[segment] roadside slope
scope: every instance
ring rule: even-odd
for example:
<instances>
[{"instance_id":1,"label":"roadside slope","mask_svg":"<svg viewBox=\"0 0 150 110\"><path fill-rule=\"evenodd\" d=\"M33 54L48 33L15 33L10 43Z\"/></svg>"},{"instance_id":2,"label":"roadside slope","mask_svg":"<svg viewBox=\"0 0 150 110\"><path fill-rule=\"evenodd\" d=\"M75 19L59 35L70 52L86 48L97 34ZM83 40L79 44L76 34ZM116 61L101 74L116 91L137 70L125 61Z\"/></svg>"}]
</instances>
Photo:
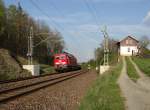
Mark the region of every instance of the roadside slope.
<instances>
[{"instance_id":1,"label":"roadside slope","mask_svg":"<svg viewBox=\"0 0 150 110\"><path fill-rule=\"evenodd\" d=\"M123 101L124 103L124 99L121 97L120 93L121 93L118 83L117 85L117 80L120 74L122 67L122 63L121 61L113 67L111 67L111 69L104 74L99 76L92 87L89 90L82 101L80 106L79 110L124 110L125 107Z\"/></svg>"},{"instance_id":2,"label":"roadside slope","mask_svg":"<svg viewBox=\"0 0 150 110\"><path fill-rule=\"evenodd\" d=\"M5 49L0 49L0 80L6 80L18 78L22 77L26 77L32 75L27 71L22 69L20 62L18 61L17 60L11 53L11 52Z\"/></svg>"}]
</instances>

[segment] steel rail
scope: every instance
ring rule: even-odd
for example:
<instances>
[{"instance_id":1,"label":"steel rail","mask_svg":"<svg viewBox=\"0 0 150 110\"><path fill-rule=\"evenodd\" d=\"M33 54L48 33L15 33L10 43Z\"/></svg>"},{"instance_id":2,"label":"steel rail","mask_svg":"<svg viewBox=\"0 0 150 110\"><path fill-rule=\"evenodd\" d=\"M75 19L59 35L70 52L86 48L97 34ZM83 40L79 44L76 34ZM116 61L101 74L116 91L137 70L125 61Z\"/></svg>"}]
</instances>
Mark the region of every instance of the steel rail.
<instances>
[{"instance_id":1,"label":"steel rail","mask_svg":"<svg viewBox=\"0 0 150 110\"><path fill-rule=\"evenodd\" d=\"M32 84L25 86L20 87L12 89L6 90L0 93L0 103L3 102L5 102L20 96L25 95L29 93L31 93L38 90L46 87L51 86L64 81L75 77L87 72L87 70L83 70L85 71L80 71L71 73L67 75L61 76L56 78L50 79L46 81L42 81L34 84Z\"/></svg>"},{"instance_id":2,"label":"steel rail","mask_svg":"<svg viewBox=\"0 0 150 110\"><path fill-rule=\"evenodd\" d=\"M23 88L30 86L32 86L42 83L55 80L61 78L66 77L66 75L67 77L66 73L62 73L60 74L52 74L54 75L58 75L59 76L54 76L54 79L53 77L49 77L49 79L36 81L37 82L32 82L28 84L22 85L21 85L14 87L9 88L9 87L3 90L0 90L0 94L3 94L5 91L5 93L10 91L18 89ZM67 76L71 75L75 73L79 72L81 71L74 71L70 73L67 73L68 74L70 74ZM20 81L27 81L25 80L18 80ZM38 78L42 78L40 77L36 77L36 79ZM48 75L48 76L52 76L52 75ZM27 80L29 80L28 78ZM61 76L60 77L60 75L61 75ZM34 80L35 80L35 79L34 78ZM18 83L18 82L17 81L17 83ZM22 82L22 83L23 83L24 82Z\"/></svg>"},{"instance_id":3,"label":"steel rail","mask_svg":"<svg viewBox=\"0 0 150 110\"><path fill-rule=\"evenodd\" d=\"M50 73L52 74L48 74L36 76L27 77L15 79L7 80L0 80L0 84L3 84L8 83L21 81L31 79L43 77L48 76L59 74L60 73ZM62 72L61 74L63 74Z\"/></svg>"}]
</instances>

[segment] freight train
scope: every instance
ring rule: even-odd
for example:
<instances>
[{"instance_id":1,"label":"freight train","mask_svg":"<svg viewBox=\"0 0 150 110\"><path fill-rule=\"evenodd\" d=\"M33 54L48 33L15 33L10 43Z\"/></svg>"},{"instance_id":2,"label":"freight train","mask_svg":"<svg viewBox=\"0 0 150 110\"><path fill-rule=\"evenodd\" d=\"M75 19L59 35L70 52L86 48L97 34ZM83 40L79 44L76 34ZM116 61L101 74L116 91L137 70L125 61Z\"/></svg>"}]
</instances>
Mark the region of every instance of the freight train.
<instances>
[{"instance_id":1,"label":"freight train","mask_svg":"<svg viewBox=\"0 0 150 110\"><path fill-rule=\"evenodd\" d=\"M82 68L80 67L82 66L78 65L77 60L72 54L65 52L63 53L55 54L54 57L54 67L57 72L61 72L73 70L78 70Z\"/></svg>"}]
</instances>

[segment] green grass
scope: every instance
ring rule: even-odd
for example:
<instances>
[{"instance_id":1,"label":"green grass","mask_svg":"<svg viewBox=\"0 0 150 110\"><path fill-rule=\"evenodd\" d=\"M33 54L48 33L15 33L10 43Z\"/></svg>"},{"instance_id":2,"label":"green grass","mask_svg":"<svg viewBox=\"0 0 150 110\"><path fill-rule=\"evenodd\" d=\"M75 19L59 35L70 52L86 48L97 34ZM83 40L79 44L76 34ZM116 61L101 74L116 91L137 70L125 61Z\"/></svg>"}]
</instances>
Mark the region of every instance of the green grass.
<instances>
[{"instance_id":1,"label":"green grass","mask_svg":"<svg viewBox=\"0 0 150 110\"><path fill-rule=\"evenodd\" d=\"M136 70L134 66L131 62L128 57L126 57L127 67L127 73L130 79L132 79L135 83L139 77L139 75L138 75Z\"/></svg>"},{"instance_id":2,"label":"green grass","mask_svg":"<svg viewBox=\"0 0 150 110\"><path fill-rule=\"evenodd\" d=\"M123 104L124 99L121 97L120 92L121 92L118 83L117 85L117 80L120 74L122 67L122 62L121 62L118 64L113 68L109 71L107 72L103 75L99 76L97 80L95 82L92 88L90 88L83 100L82 100L80 105L79 110L123 110L125 109L124 102Z\"/></svg>"},{"instance_id":3,"label":"green grass","mask_svg":"<svg viewBox=\"0 0 150 110\"><path fill-rule=\"evenodd\" d=\"M110 53L109 58L109 64L112 65L116 64L118 61L118 53Z\"/></svg>"},{"instance_id":4,"label":"green grass","mask_svg":"<svg viewBox=\"0 0 150 110\"><path fill-rule=\"evenodd\" d=\"M132 58L137 65L141 70L142 71L147 75L150 76L150 58L142 58L138 57L134 57Z\"/></svg>"},{"instance_id":5,"label":"green grass","mask_svg":"<svg viewBox=\"0 0 150 110\"><path fill-rule=\"evenodd\" d=\"M54 73L55 72L54 67L49 65L41 64L40 67L42 75L43 74L47 74Z\"/></svg>"}]
</instances>

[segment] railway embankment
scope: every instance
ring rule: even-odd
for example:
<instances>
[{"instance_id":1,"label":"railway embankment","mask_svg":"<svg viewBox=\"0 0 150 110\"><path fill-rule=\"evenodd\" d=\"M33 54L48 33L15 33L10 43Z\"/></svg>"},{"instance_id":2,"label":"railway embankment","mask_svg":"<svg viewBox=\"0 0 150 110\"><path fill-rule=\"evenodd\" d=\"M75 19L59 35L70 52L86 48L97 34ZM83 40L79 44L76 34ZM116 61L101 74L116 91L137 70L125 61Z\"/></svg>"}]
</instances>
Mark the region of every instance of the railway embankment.
<instances>
[{"instance_id":1,"label":"railway embankment","mask_svg":"<svg viewBox=\"0 0 150 110\"><path fill-rule=\"evenodd\" d=\"M69 79L57 84L49 86L46 87L29 94L26 94L20 97L18 97L12 100L9 100L9 101L2 104L0 104L0 108L3 110L31 110L29 109L36 110L63 110L61 109L68 110L73 110L78 108L80 104L80 102L83 97L88 89L89 89L93 82L97 77L97 75L95 71L90 71L83 74L77 76L73 78Z\"/></svg>"},{"instance_id":2,"label":"railway embankment","mask_svg":"<svg viewBox=\"0 0 150 110\"><path fill-rule=\"evenodd\" d=\"M15 55L14 55L9 51L5 49L0 49L0 80L5 80L14 79L22 77L27 77L31 75L30 72L27 71L22 69L21 64L18 59L17 59Z\"/></svg>"}]
</instances>

